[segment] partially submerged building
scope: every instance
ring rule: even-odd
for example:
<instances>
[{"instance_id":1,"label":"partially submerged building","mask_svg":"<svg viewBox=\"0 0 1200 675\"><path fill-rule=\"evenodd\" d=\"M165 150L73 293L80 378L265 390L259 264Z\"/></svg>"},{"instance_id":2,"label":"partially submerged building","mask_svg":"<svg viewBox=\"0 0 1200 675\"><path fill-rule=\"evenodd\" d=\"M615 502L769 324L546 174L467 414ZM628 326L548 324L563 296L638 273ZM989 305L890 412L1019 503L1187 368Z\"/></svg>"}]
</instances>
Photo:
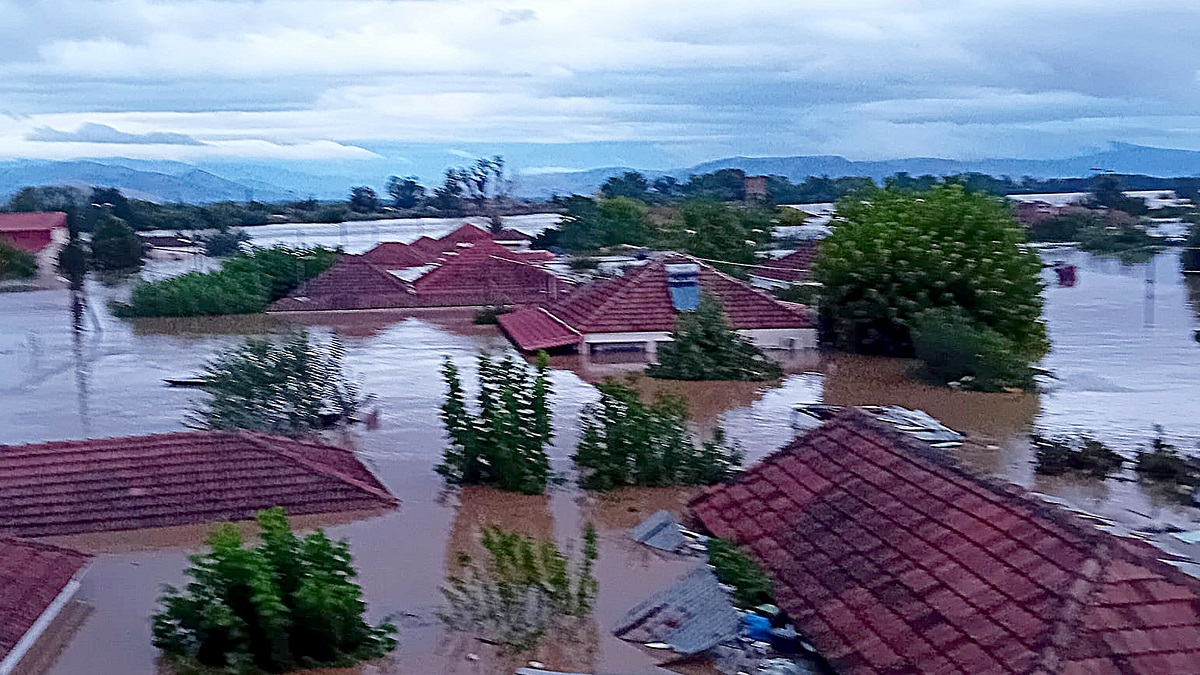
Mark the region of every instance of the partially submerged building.
<instances>
[{"instance_id":1,"label":"partially submerged building","mask_svg":"<svg viewBox=\"0 0 1200 675\"><path fill-rule=\"evenodd\" d=\"M693 513L713 534L731 539L746 549L773 579L777 604L789 614L799 632L840 674L867 675L890 673L964 673L975 675L1026 673L1157 675L1196 673L1200 662L1200 581L1173 566L1169 555L1143 541L1106 533L1008 483L980 478L959 467L940 450L852 408L754 466L733 484L712 488L692 503Z\"/></svg>"},{"instance_id":2,"label":"partially submerged building","mask_svg":"<svg viewBox=\"0 0 1200 675\"><path fill-rule=\"evenodd\" d=\"M643 265L628 268L621 276L592 282L557 302L521 310L499 317L501 328L519 348L525 351L570 347L584 352L607 348L638 348L654 354L659 343L669 341L679 313L693 311L698 307L702 293L710 294L722 303L730 327L763 348L803 349L816 346L816 330L806 308L797 304L780 302L768 294L692 258L675 255L652 260Z\"/></svg>"},{"instance_id":3,"label":"partially submerged building","mask_svg":"<svg viewBox=\"0 0 1200 675\"><path fill-rule=\"evenodd\" d=\"M28 253L37 254L56 242L64 244L67 240L67 214L62 212L24 212L20 213L0 213L0 239L5 239L17 248Z\"/></svg>"},{"instance_id":4,"label":"partially submerged building","mask_svg":"<svg viewBox=\"0 0 1200 675\"><path fill-rule=\"evenodd\" d=\"M0 675L12 675L30 671L29 663L35 660L39 641L72 600L78 589L89 559L82 553L37 542L0 538Z\"/></svg>"},{"instance_id":5,"label":"partially submerged building","mask_svg":"<svg viewBox=\"0 0 1200 675\"><path fill-rule=\"evenodd\" d=\"M259 510L280 506L290 515L393 509L399 502L349 450L328 445L246 431L202 431L92 440L78 440L0 447L0 536L39 537L220 522L253 520Z\"/></svg>"}]
</instances>

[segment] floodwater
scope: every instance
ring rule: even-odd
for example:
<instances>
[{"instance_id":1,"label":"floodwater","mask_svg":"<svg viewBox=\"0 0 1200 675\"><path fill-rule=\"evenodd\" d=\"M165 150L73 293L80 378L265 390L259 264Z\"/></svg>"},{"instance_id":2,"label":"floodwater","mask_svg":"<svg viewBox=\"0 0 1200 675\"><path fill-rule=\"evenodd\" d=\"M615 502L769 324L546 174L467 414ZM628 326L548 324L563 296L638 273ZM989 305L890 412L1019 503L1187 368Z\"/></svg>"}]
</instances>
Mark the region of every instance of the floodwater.
<instances>
[{"instance_id":1,"label":"floodwater","mask_svg":"<svg viewBox=\"0 0 1200 675\"><path fill-rule=\"evenodd\" d=\"M73 332L70 293L62 290L0 294L0 444L178 430L199 393L162 386L163 378L191 375L212 355L249 335L276 334L304 326L320 337L336 332L346 345L345 365L374 397L382 418L379 430L352 429L329 440L352 445L402 503L398 510L380 514L340 514L298 520L300 527L326 526L331 536L349 539L372 618L398 615L400 648L387 660L340 673L426 673L475 674L508 673L531 657L563 671L655 673L653 655L612 638L607 630L624 611L687 570L694 561L670 559L633 544L625 532L660 507L683 514L689 490L632 490L598 497L561 485L542 498L509 495L486 489L446 491L433 470L444 445L438 413L441 391L438 367L445 356L456 360L470 383L476 353L510 349L494 328L471 325L468 312L428 312L410 316L399 312L123 322L110 316L103 304L127 290L88 283L89 311L81 318L85 331ZM780 384L674 383L635 379L647 396L665 390L685 397L701 434L721 424L755 461L793 438L792 408L796 403L894 404L922 409L981 441L962 461L1115 518L1131 509L1147 517L1194 524L1196 513L1146 493L1134 481L1078 482L1034 478L1024 434L1035 425L1051 433L1083 429L1130 452L1158 423L1191 448L1200 435L1200 346L1191 337L1200 324L1200 288L1184 284L1175 252L1162 253L1152 264L1128 267L1068 251L1058 255L1080 265L1080 282L1075 288L1047 288L1047 316L1054 349L1043 364L1058 377L1042 395L961 393L914 383L901 362L844 355L798 354L787 358L788 375ZM594 522L600 533L599 588L594 621L568 640L549 640L541 653L519 657L494 653L479 642L444 632L435 618L441 584L458 550L473 550L482 525L494 523L576 546L584 522ZM187 553L199 548L204 527L61 539L57 541L97 553L79 596L93 606L51 670L54 675L147 675L158 672L148 624L161 583L181 583ZM556 435L550 452L554 469L569 474L580 408L598 397L590 383L638 369L617 355L601 358L556 357L552 363ZM149 274L173 274L171 263L154 263Z\"/></svg>"}]
</instances>

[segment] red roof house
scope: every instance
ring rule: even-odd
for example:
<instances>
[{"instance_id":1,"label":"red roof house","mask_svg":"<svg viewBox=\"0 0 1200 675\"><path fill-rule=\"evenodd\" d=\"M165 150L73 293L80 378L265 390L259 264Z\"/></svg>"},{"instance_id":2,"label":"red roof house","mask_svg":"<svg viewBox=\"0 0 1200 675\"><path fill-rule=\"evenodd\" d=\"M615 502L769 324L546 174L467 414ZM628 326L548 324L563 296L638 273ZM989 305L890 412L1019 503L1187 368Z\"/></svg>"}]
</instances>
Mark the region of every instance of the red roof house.
<instances>
[{"instance_id":1,"label":"red roof house","mask_svg":"<svg viewBox=\"0 0 1200 675\"><path fill-rule=\"evenodd\" d=\"M790 339L806 347L815 343L815 330L806 310L797 305L781 303L769 295L694 259L681 256L671 256L653 260L642 266L627 268L622 276L592 282L556 303L499 316L501 327L517 346L525 351L574 345L644 345L652 352L658 342L669 340L679 311L693 311L702 293L711 294L721 301L730 327L765 347L788 346Z\"/></svg>"},{"instance_id":2,"label":"red roof house","mask_svg":"<svg viewBox=\"0 0 1200 675\"><path fill-rule=\"evenodd\" d=\"M13 673L41 635L71 599L77 590L89 557L77 552L42 543L0 538L0 674Z\"/></svg>"},{"instance_id":3,"label":"red roof house","mask_svg":"<svg viewBox=\"0 0 1200 675\"><path fill-rule=\"evenodd\" d=\"M259 510L282 505L292 515L393 508L398 502L351 451L327 445L245 431L200 431L132 437L69 441L16 446L0 446L0 536L37 537L253 519Z\"/></svg>"},{"instance_id":4,"label":"red roof house","mask_svg":"<svg viewBox=\"0 0 1200 675\"><path fill-rule=\"evenodd\" d=\"M272 303L268 311L276 312L291 311L334 311L410 307L421 306L411 285L371 262L364 256L342 254L329 269L300 286L287 296Z\"/></svg>"},{"instance_id":5,"label":"red roof house","mask_svg":"<svg viewBox=\"0 0 1200 675\"><path fill-rule=\"evenodd\" d=\"M0 213L0 238L7 239L18 248L29 253L38 253L51 244L56 236L65 236L67 225L65 212L30 212L28 213Z\"/></svg>"},{"instance_id":6,"label":"red roof house","mask_svg":"<svg viewBox=\"0 0 1200 675\"><path fill-rule=\"evenodd\" d=\"M428 254L407 244L399 242L383 242L361 255L363 259L387 270L417 267L429 264L430 260Z\"/></svg>"},{"instance_id":7,"label":"red roof house","mask_svg":"<svg viewBox=\"0 0 1200 675\"><path fill-rule=\"evenodd\" d=\"M750 270L751 283L756 287L766 289L785 288L791 285L808 281L818 252L818 242L804 242L797 250L782 257L768 261Z\"/></svg>"},{"instance_id":8,"label":"red roof house","mask_svg":"<svg viewBox=\"0 0 1200 675\"><path fill-rule=\"evenodd\" d=\"M713 534L733 540L751 553L773 580L777 603L839 674L862 675L909 673L1181 675L1200 672L1200 581L1161 560L1168 555L1144 542L1103 532L1011 485L975 477L926 444L857 410L847 411L761 462L732 484L711 488L691 504L694 514Z\"/></svg>"}]
</instances>

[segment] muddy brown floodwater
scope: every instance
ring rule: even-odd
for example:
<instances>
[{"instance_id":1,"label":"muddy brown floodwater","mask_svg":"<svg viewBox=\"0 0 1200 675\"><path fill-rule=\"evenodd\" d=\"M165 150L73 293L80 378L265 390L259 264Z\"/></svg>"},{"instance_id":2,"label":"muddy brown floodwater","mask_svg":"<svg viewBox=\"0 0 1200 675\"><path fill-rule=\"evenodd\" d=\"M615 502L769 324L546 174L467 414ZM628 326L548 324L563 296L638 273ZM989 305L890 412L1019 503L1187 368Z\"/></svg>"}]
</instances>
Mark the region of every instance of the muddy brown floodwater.
<instances>
[{"instance_id":1,"label":"muddy brown floodwater","mask_svg":"<svg viewBox=\"0 0 1200 675\"><path fill-rule=\"evenodd\" d=\"M303 325L319 336L340 334L346 346L345 364L375 397L382 423L378 430L355 429L330 439L351 445L402 502L398 510L380 514L339 514L296 521L302 527L326 526L331 536L349 539L372 618L399 616L401 646L391 658L337 674L508 674L525 659L491 653L480 643L444 632L435 617L441 585L459 550L472 550L484 524L496 524L576 546L585 521L595 523L600 535L599 594L593 623L572 639L549 640L536 658L552 668L623 673L655 673L653 655L612 638L607 630L624 611L687 570L695 562L670 558L631 543L626 530L660 507L682 515L690 492L682 490L630 490L597 497L564 484L543 497L508 495L487 489L445 490L433 470L442 450L440 362L448 355L462 367L466 383L473 377L475 353L510 349L494 328L470 325L469 313L323 315L122 322L107 313L104 302L128 290L89 283L85 331L73 332L69 292L56 290L0 295L0 444L179 430L198 393L163 386L163 378L189 376L217 352L250 335L282 333ZM1034 425L1055 433L1083 428L1129 452L1158 422L1190 448L1200 436L1200 346L1195 341L1198 287L1184 284L1175 252L1162 253L1151 266L1126 267L1068 251L1062 255L1082 268L1078 287L1046 289L1047 315L1054 348L1044 364L1058 376L1042 394L965 394L914 383L900 361L811 353L789 356L785 380L767 384L665 383L642 379L637 383L648 396L662 389L684 396L702 433L721 423L755 461L794 436L792 408L798 403L896 404L923 409L982 442L960 458L973 467L1067 499L1089 510L1196 523L1196 512L1149 494L1132 481L1080 482L1034 478L1025 434ZM93 605L49 672L59 675L146 675L158 672L148 624L161 583L181 583L187 554L199 548L205 527L66 538L60 542L97 553L79 596ZM618 356L588 360L557 356L552 362L556 434L551 451L553 468L569 474L580 408L598 397L590 382L636 370L641 366Z\"/></svg>"}]
</instances>

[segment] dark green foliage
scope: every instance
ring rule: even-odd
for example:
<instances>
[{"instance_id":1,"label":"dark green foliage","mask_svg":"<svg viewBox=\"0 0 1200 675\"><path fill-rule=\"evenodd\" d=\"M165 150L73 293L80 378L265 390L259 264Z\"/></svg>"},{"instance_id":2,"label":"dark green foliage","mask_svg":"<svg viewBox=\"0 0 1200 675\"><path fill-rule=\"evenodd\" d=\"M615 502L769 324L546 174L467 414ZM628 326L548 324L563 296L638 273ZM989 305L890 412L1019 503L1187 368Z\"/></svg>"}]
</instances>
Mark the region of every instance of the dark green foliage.
<instances>
[{"instance_id":1,"label":"dark green foliage","mask_svg":"<svg viewBox=\"0 0 1200 675\"><path fill-rule=\"evenodd\" d=\"M683 187L683 192L691 199L707 200L723 202L736 201L743 201L745 197L745 172L740 169L722 169L711 173L690 176L688 181Z\"/></svg>"},{"instance_id":2,"label":"dark green foliage","mask_svg":"<svg viewBox=\"0 0 1200 675\"><path fill-rule=\"evenodd\" d=\"M557 201L565 210L564 220L558 229L557 245L568 251L590 251L611 246L624 245L640 246L649 243L653 229L646 204L627 197L619 197L594 200L583 197L571 197Z\"/></svg>"},{"instance_id":3,"label":"dark green foliage","mask_svg":"<svg viewBox=\"0 0 1200 675\"><path fill-rule=\"evenodd\" d=\"M397 176L389 176L386 190L392 201L392 206L399 209L407 209L417 207L425 198L425 188L418 183L416 176L407 176L402 178Z\"/></svg>"},{"instance_id":4,"label":"dark green foliage","mask_svg":"<svg viewBox=\"0 0 1200 675\"><path fill-rule=\"evenodd\" d=\"M513 311L512 308L500 305L488 305L477 310L474 315L473 319L473 323L479 325L494 325L498 324L498 317L503 314Z\"/></svg>"},{"instance_id":5,"label":"dark green foliage","mask_svg":"<svg viewBox=\"0 0 1200 675\"><path fill-rule=\"evenodd\" d=\"M1089 228L1106 226L1106 222L1102 213L1094 211L1079 210L1060 214L1030 225L1028 229L1028 240L1035 242L1076 242L1081 231Z\"/></svg>"},{"instance_id":6,"label":"dark green foliage","mask_svg":"<svg viewBox=\"0 0 1200 675\"><path fill-rule=\"evenodd\" d=\"M207 365L201 378L204 382L202 388L211 399L195 413L195 418L206 427L217 429L244 428L291 435L301 435L327 426L329 422L344 420L354 414L362 403L358 385L347 378L342 369L343 348L336 335L327 349L313 342L302 332L279 342L251 337L241 346L219 356Z\"/></svg>"},{"instance_id":7,"label":"dark green foliage","mask_svg":"<svg viewBox=\"0 0 1200 675\"><path fill-rule=\"evenodd\" d=\"M80 211L87 207L90 203L85 192L76 187L56 186L22 187L10 200L8 204L8 210L12 212L32 212L61 211L65 212Z\"/></svg>"},{"instance_id":8,"label":"dark green foliage","mask_svg":"<svg viewBox=\"0 0 1200 675\"><path fill-rule=\"evenodd\" d=\"M1156 427L1156 437L1152 440L1150 449L1138 452L1135 466L1135 470L1141 478L1155 482L1163 483L1180 488L1194 488L1200 486L1200 460L1182 455L1173 444L1166 443L1161 428Z\"/></svg>"},{"instance_id":9,"label":"dark green foliage","mask_svg":"<svg viewBox=\"0 0 1200 675\"><path fill-rule=\"evenodd\" d=\"M773 591L771 581L754 561L738 547L728 540L720 538L710 538L708 542L708 563L713 566L718 580L734 588L733 595L734 604L743 608L752 608L760 605L773 603Z\"/></svg>"},{"instance_id":10,"label":"dark green foliage","mask_svg":"<svg viewBox=\"0 0 1200 675\"><path fill-rule=\"evenodd\" d=\"M380 204L378 196L376 192L373 188L365 186L357 186L352 188L348 204L351 210L358 213L373 213L379 210Z\"/></svg>"},{"instance_id":11,"label":"dark green foliage","mask_svg":"<svg viewBox=\"0 0 1200 675\"><path fill-rule=\"evenodd\" d=\"M1185 243L1185 249L1182 254L1181 261L1183 271L1193 273L1200 272L1200 216L1189 225L1188 236ZM1200 330L1197 335L1200 336Z\"/></svg>"},{"instance_id":12,"label":"dark green foliage","mask_svg":"<svg viewBox=\"0 0 1200 675\"><path fill-rule=\"evenodd\" d=\"M126 317L203 316L264 312L270 302L282 297L305 281L328 269L336 259L336 253L323 248L302 248L275 247L254 249L248 253L239 253L225 261L220 270L206 273L195 272L139 285L133 289L129 304L113 304L115 314Z\"/></svg>"},{"instance_id":13,"label":"dark green foliage","mask_svg":"<svg viewBox=\"0 0 1200 675\"><path fill-rule=\"evenodd\" d=\"M1026 389L1034 387L1033 374L1028 362L1013 342L991 329L974 322L958 309L931 309L919 313L911 323L914 355L923 362L928 376L933 382L979 391L999 391L1012 387Z\"/></svg>"},{"instance_id":14,"label":"dark green foliage","mask_svg":"<svg viewBox=\"0 0 1200 675\"><path fill-rule=\"evenodd\" d=\"M687 429L686 405L678 398L661 398L651 405L643 404L636 390L616 382L610 381L598 386L602 399L585 407L581 414L581 438L573 459L580 473L580 484L584 489L605 490L629 486L651 486L709 485L724 481L739 468L743 457L740 447L726 442L723 429L718 427L712 440L699 445Z\"/></svg>"},{"instance_id":15,"label":"dark green foliage","mask_svg":"<svg viewBox=\"0 0 1200 675\"><path fill-rule=\"evenodd\" d=\"M82 285L89 263L88 250L86 245L79 240L75 235L59 251L57 262L57 268L60 274L67 278L71 284L72 288L78 288Z\"/></svg>"},{"instance_id":16,"label":"dark green foliage","mask_svg":"<svg viewBox=\"0 0 1200 675\"><path fill-rule=\"evenodd\" d=\"M212 257L225 257L238 253L241 249L241 244L250 240L249 235L242 229L227 229L208 236L203 241L205 255Z\"/></svg>"},{"instance_id":17,"label":"dark green foliage","mask_svg":"<svg viewBox=\"0 0 1200 675\"><path fill-rule=\"evenodd\" d=\"M450 443L437 470L451 484L484 484L515 492L538 494L544 492L549 476L549 463L545 449L552 436L551 417L548 399L551 392L548 372L549 362L545 352L539 352L536 369L531 370L525 363L508 356L498 361L482 353L478 361L478 414L468 409L456 366L447 358L441 370L448 389L441 415Z\"/></svg>"},{"instance_id":18,"label":"dark green foliage","mask_svg":"<svg viewBox=\"0 0 1200 675\"><path fill-rule=\"evenodd\" d=\"M757 249L770 239L772 212L764 209L742 209L715 202L696 201L682 204L666 237L668 245L680 251L703 259L725 261L742 265L717 265L722 271L744 277L747 266L755 263Z\"/></svg>"},{"instance_id":19,"label":"dark green foliage","mask_svg":"<svg viewBox=\"0 0 1200 675\"><path fill-rule=\"evenodd\" d=\"M1133 216L1145 215L1149 210L1144 199L1127 197L1123 192L1124 188L1122 179L1118 176L1110 174L1102 174L1094 177L1089 200L1092 205L1109 209L1122 211Z\"/></svg>"},{"instance_id":20,"label":"dark green foliage","mask_svg":"<svg viewBox=\"0 0 1200 675\"><path fill-rule=\"evenodd\" d=\"M35 256L16 247L4 237L0 235L0 281L30 278L37 274L37 262Z\"/></svg>"},{"instance_id":21,"label":"dark green foliage","mask_svg":"<svg viewBox=\"0 0 1200 675\"><path fill-rule=\"evenodd\" d=\"M1159 250L1156 240L1152 237L1137 223L1124 223L1115 225L1087 227L1077 233L1078 247L1082 250L1098 255L1116 257L1126 264L1142 263L1151 259Z\"/></svg>"},{"instance_id":22,"label":"dark green foliage","mask_svg":"<svg viewBox=\"0 0 1200 675\"><path fill-rule=\"evenodd\" d=\"M109 214L101 214L95 221L90 244L91 252L90 258L93 268L103 271L121 271L137 269L141 267L144 246L142 240L124 220Z\"/></svg>"},{"instance_id":23,"label":"dark green foliage","mask_svg":"<svg viewBox=\"0 0 1200 675\"><path fill-rule=\"evenodd\" d=\"M465 554L459 554L460 572L450 576L448 585L441 589L447 605L441 613L442 620L453 630L472 632L480 639L517 650L532 649L549 628L570 628L569 621L590 615L598 590L598 583L593 574L594 563L598 556L597 539L595 529L589 523L585 528L581 558L573 569L568 560L553 542L539 540L490 526L483 530L483 544L489 558L483 566L476 564Z\"/></svg>"},{"instance_id":24,"label":"dark green foliage","mask_svg":"<svg viewBox=\"0 0 1200 675\"><path fill-rule=\"evenodd\" d=\"M263 540L258 546L245 547L238 529L228 524L219 527L208 537L209 553L190 556L191 566L185 573L192 579L182 590L167 585L160 600L161 610L152 617L153 644L165 653L169 661L184 668L205 667L239 675L278 673L322 666L343 667L382 656L395 648L394 626L386 622L374 627L363 620L365 607L347 543L330 541L320 530L301 539L291 532L282 507L259 512L258 520Z\"/></svg>"},{"instance_id":25,"label":"dark green foliage","mask_svg":"<svg viewBox=\"0 0 1200 675\"><path fill-rule=\"evenodd\" d=\"M609 177L600 189L601 196L608 198L623 197L638 200L645 200L648 195L650 185L644 175L635 171L627 171L620 175Z\"/></svg>"},{"instance_id":26,"label":"dark green foliage","mask_svg":"<svg viewBox=\"0 0 1200 675\"><path fill-rule=\"evenodd\" d=\"M1066 473L1077 473L1099 478L1104 478L1121 469L1124 460L1122 456L1098 440L1086 437L1072 438L1049 438L1034 433L1030 439L1036 453L1036 473L1048 475L1060 475Z\"/></svg>"},{"instance_id":27,"label":"dark green foliage","mask_svg":"<svg viewBox=\"0 0 1200 675\"><path fill-rule=\"evenodd\" d=\"M672 341L658 346L658 362L649 366L646 371L649 376L664 379L691 380L737 380L764 381L777 379L782 376L782 369L747 339L729 328L719 300L706 294L701 299L699 307L693 312L683 312L678 315Z\"/></svg>"},{"instance_id":28,"label":"dark green foliage","mask_svg":"<svg viewBox=\"0 0 1200 675\"><path fill-rule=\"evenodd\" d=\"M824 240L812 276L823 285L820 304L823 320L828 323L834 345L847 350L908 356L913 353L910 328L918 313L935 308L959 308L967 318L1009 340L1027 364L1041 358L1048 346L1042 315L1040 259L1022 246L1025 236L1002 201L980 193L971 193L956 184L916 193L894 188L873 190L859 198L845 200L837 205L841 220L831 236Z\"/></svg>"},{"instance_id":29,"label":"dark green foliage","mask_svg":"<svg viewBox=\"0 0 1200 675\"><path fill-rule=\"evenodd\" d=\"M773 291L774 295L779 299L784 301L797 303L812 307L816 306L819 301L819 297L821 292L820 287L814 285L799 283Z\"/></svg>"}]
</instances>

